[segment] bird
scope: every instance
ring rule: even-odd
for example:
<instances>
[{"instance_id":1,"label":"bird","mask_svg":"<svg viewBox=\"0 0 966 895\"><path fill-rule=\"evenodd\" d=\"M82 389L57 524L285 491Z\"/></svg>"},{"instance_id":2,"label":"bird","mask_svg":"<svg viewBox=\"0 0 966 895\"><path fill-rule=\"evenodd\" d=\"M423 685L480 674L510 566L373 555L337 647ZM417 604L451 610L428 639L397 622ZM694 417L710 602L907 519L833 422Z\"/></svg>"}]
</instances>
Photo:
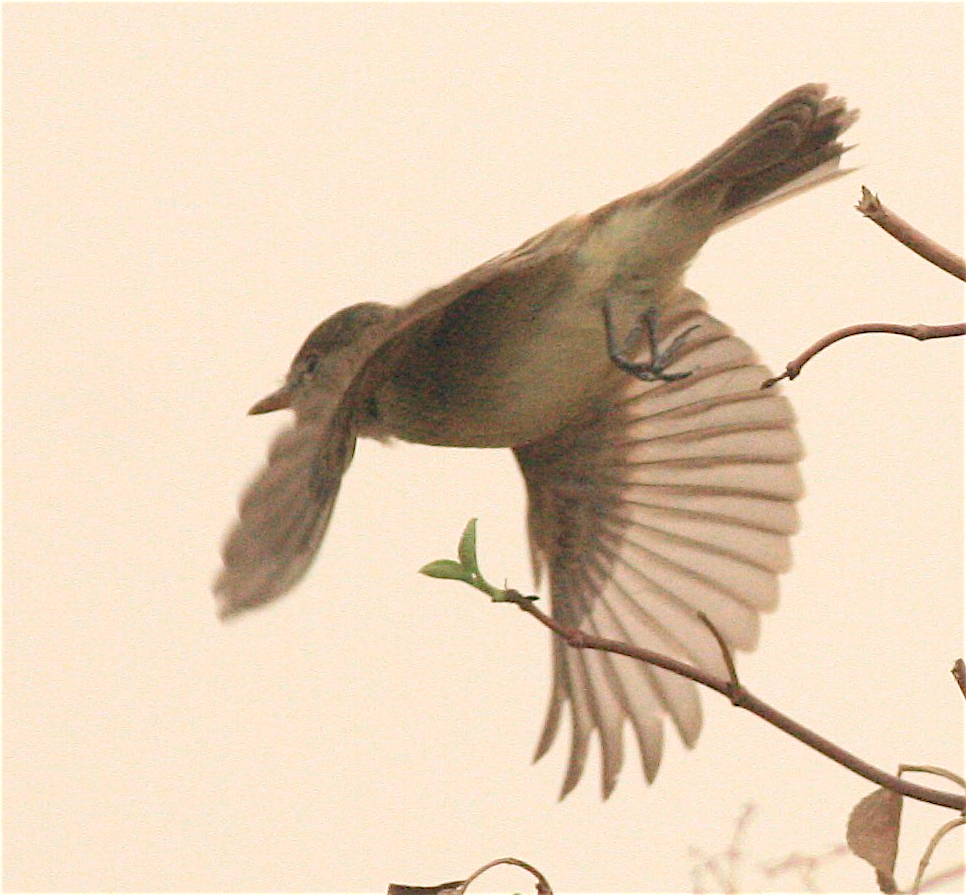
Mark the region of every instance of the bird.
<instances>
[{"instance_id":1,"label":"bird","mask_svg":"<svg viewBox=\"0 0 966 895\"><path fill-rule=\"evenodd\" d=\"M342 480L360 437L444 446L512 449L527 493L527 530L536 584L545 580L553 617L569 627L646 647L727 677L722 649L697 613L704 613L730 650L752 651L759 639L760 615L778 605L778 576L791 566L789 539L797 531L802 445L787 397L759 387L770 374L751 347L708 311L705 300L684 285L686 268L712 234L779 201L843 176L841 135L859 116L821 83L791 89L695 165L587 214L574 215L404 306L364 302L339 310L314 329L294 357L283 385L249 409L252 415L290 408L295 419L274 438L265 466L243 492L213 588L223 618L263 605L290 591L304 577L324 538ZM535 759L549 751L569 703L570 749L560 798L578 785L595 735L600 743L602 797L612 794L624 759L623 736L628 725L637 741L644 777L653 782L663 753L666 718L689 749L698 738L703 718L696 688L689 680L620 655L571 648L553 638L551 698Z\"/></svg>"}]
</instances>

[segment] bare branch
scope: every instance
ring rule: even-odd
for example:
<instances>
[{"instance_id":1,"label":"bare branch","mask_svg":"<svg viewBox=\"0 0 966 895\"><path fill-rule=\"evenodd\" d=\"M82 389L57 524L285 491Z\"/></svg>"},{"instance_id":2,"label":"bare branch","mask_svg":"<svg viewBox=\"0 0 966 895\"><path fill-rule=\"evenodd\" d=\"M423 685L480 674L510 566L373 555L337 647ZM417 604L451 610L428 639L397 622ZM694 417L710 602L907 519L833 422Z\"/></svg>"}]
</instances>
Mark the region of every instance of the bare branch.
<instances>
[{"instance_id":1,"label":"bare branch","mask_svg":"<svg viewBox=\"0 0 966 895\"><path fill-rule=\"evenodd\" d=\"M738 704L737 700L740 689L740 685L733 657L729 648L726 642L721 634L704 612L698 611L697 615L699 619L710 631L716 640L721 651L728 671L732 690L731 697L732 703L736 705Z\"/></svg>"},{"instance_id":2,"label":"bare branch","mask_svg":"<svg viewBox=\"0 0 966 895\"><path fill-rule=\"evenodd\" d=\"M879 197L863 186L861 199L856 206L857 210L875 223L900 242L925 259L961 280L966 280L966 263L963 258L950 251L913 227L880 202Z\"/></svg>"},{"instance_id":3,"label":"bare branch","mask_svg":"<svg viewBox=\"0 0 966 895\"><path fill-rule=\"evenodd\" d=\"M388 887L387 895L464 895L471 883L491 868L502 865L518 866L530 872L536 878L535 889L536 895L554 895L548 880L540 871L528 863L512 856L491 861L476 870L465 880L453 881L433 886L412 886L397 884L392 884Z\"/></svg>"},{"instance_id":4,"label":"bare branch","mask_svg":"<svg viewBox=\"0 0 966 895\"><path fill-rule=\"evenodd\" d=\"M861 201L855 206L859 211L899 241L927 260L961 280L966 280L966 261L917 230L881 203L876 195L863 186ZM783 379L793 380L799 375L803 366L812 358L826 348L838 341L856 335L870 333L885 333L907 336L922 341L932 339L966 335L966 324L932 325L907 325L883 323L870 323L850 326L834 331L818 341L788 364L782 374L765 381L760 388L767 389Z\"/></svg>"},{"instance_id":5,"label":"bare branch","mask_svg":"<svg viewBox=\"0 0 966 895\"><path fill-rule=\"evenodd\" d=\"M691 868L694 892L709 891L703 887L702 873L710 876L715 886L714 891L720 891L724 893L738 893L743 890L739 880L741 864L747 857L743 841L756 809L754 804L749 803L744 806L736 822L731 841L726 850L713 855L708 855L699 848L691 846L688 853L701 863Z\"/></svg>"},{"instance_id":6,"label":"bare branch","mask_svg":"<svg viewBox=\"0 0 966 895\"><path fill-rule=\"evenodd\" d=\"M720 678L668 656L628 644L596 636L580 630L566 627L535 606L533 596L526 596L512 589L506 591L502 600L513 603L564 639L572 648L593 649L624 655L668 670L727 696L735 705L747 710L859 775L879 785L914 799L966 812L966 797L959 795L914 784L879 769L823 737L756 697L741 684Z\"/></svg>"},{"instance_id":7,"label":"bare branch","mask_svg":"<svg viewBox=\"0 0 966 895\"><path fill-rule=\"evenodd\" d=\"M514 857L508 857L492 861L477 870L464 881L459 891L461 895L465 893L470 883L486 871L498 865L509 865L521 867L535 876L536 880L536 895L554 895L548 880L540 871L528 863Z\"/></svg>"},{"instance_id":8,"label":"bare branch","mask_svg":"<svg viewBox=\"0 0 966 895\"><path fill-rule=\"evenodd\" d=\"M943 825L934 835L931 839L920 861L915 879L910 891L916 895L921 891L921 886L924 875L935 849L944 836L953 829L959 826L966 824L966 818L960 817L952 820Z\"/></svg>"},{"instance_id":9,"label":"bare branch","mask_svg":"<svg viewBox=\"0 0 966 895\"><path fill-rule=\"evenodd\" d=\"M949 868L923 880L918 891L922 892L937 888L941 885L956 879L961 879L966 871L966 865L960 863L959 865Z\"/></svg>"},{"instance_id":10,"label":"bare branch","mask_svg":"<svg viewBox=\"0 0 966 895\"><path fill-rule=\"evenodd\" d=\"M898 769L900 777L906 773L914 772L919 773L927 773L944 777L956 784L962 789L966 790L966 779L959 775L945 768L929 765L922 765L900 764Z\"/></svg>"},{"instance_id":11,"label":"bare branch","mask_svg":"<svg viewBox=\"0 0 966 895\"><path fill-rule=\"evenodd\" d=\"M769 388L784 379L793 380L799 375L803 366L816 355L826 348L838 341L855 335L871 333L884 333L908 336L921 341L932 339L966 335L966 323L942 325L928 325L924 324L908 325L881 323L868 323L849 326L835 331L822 338L786 365L785 371L781 375L768 379L761 385L762 389Z\"/></svg>"}]
</instances>

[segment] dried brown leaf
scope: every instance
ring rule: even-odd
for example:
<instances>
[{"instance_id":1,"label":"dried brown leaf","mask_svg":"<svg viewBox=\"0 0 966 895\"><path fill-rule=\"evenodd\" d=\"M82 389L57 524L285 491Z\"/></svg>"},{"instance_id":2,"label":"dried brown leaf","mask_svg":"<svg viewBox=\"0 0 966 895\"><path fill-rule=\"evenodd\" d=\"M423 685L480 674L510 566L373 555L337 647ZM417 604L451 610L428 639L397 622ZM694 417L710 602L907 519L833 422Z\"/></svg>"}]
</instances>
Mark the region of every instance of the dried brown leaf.
<instances>
[{"instance_id":1,"label":"dried brown leaf","mask_svg":"<svg viewBox=\"0 0 966 895\"><path fill-rule=\"evenodd\" d=\"M902 803L902 796L888 789L880 788L861 800L853 809L849 818L847 830L847 842L850 849L855 855L870 863L876 871L877 881L882 892L893 893L897 891L893 874L897 855Z\"/></svg>"},{"instance_id":2,"label":"dried brown leaf","mask_svg":"<svg viewBox=\"0 0 966 895\"><path fill-rule=\"evenodd\" d=\"M463 885L464 881L453 881L434 886L411 886L399 884L390 884L387 890L387 895L453 895L459 891Z\"/></svg>"}]
</instances>

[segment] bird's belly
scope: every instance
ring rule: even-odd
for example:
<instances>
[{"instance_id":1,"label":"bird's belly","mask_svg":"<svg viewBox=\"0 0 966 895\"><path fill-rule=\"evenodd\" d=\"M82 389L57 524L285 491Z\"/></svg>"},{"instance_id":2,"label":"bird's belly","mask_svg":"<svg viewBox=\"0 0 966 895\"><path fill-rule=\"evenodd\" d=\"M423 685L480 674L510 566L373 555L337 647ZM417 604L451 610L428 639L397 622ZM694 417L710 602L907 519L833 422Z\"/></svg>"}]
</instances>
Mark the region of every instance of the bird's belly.
<instances>
[{"instance_id":1,"label":"bird's belly","mask_svg":"<svg viewBox=\"0 0 966 895\"><path fill-rule=\"evenodd\" d=\"M510 325L499 339L461 339L459 344L449 343L441 350L423 349L415 362L403 365L378 394L376 412L389 434L402 439L426 444L471 447L512 447L541 439L588 412L595 398L606 388L614 370L608 356L602 313L590 304L586 307L568 306L564 314L552 308L524 333Z\"/></svg>"}]
</instances>

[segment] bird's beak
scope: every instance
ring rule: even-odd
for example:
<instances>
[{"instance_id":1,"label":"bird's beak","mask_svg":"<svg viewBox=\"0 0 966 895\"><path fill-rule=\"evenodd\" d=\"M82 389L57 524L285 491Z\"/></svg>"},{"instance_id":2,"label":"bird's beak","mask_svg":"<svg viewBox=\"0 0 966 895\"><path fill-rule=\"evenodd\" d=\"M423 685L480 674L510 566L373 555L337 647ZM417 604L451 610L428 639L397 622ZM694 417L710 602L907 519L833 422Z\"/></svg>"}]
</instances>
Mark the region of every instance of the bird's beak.
<instances>
[{"instance_id":1,"label":"bird's beak","mask_svg":"<svg viewBox=\"0 0 966 895\"><path fill-rule=\"evenodd\" d=\"M248 414L251 415L262 414L280 409L289 408L291 405L291 390L287 384L259 401L249 409Z\"/></svg>"}]
</instances>

